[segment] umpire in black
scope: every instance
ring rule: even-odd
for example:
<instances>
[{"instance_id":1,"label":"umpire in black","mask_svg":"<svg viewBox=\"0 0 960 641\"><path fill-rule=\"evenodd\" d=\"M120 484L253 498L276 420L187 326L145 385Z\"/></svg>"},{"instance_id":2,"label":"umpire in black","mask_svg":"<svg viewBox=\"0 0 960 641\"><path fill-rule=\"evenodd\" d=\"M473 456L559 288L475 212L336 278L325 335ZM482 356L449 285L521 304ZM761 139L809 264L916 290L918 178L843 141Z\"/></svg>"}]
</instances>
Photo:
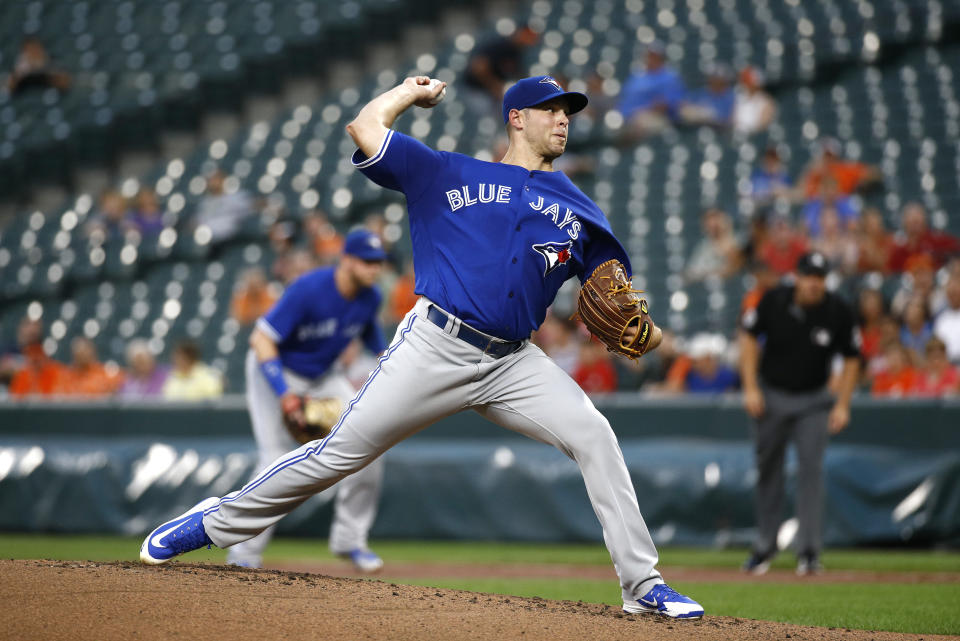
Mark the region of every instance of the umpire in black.
<instances>
[{"instance_id":1,"label":"umpire in black","mask_svg":"<svg viewBox=\"0 0 960 641\"><path fill-rule=\"evenodd\" d=\"M840 297L826 291L827 260L821 253L805 254L797 264L795 284L777 287L765 293L756 310L744 314L741 336L741 372L745 410L752 418L758 476L755 505L757 534L751 555L743 569L755 574L764 574L777 550L777 537L783 514L784 460L787 442L792 440L795 446L798 466L796 509L799 527L795 539L798 575L813 574L820 570L822 496L823 492L822 464L828 437L843 430L849 422L851 397L857 381L859 366L859 339L851 308ZM843 356L843 366L835 399L827 389L833 359L836 354Z\"/></svg>"}]
</instances>

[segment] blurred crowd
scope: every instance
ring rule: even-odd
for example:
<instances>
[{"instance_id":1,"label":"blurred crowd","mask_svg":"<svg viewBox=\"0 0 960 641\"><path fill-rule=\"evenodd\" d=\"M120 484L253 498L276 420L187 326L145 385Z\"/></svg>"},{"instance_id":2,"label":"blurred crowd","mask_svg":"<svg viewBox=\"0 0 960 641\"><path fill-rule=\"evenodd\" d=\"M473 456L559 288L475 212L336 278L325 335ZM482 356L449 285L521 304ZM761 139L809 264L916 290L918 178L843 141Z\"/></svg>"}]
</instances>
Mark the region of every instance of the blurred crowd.
<instances>
[{"instance_id":1,"label":"blurred crowd","mask_svg":"<svg viewBox=\"0 0 960 641\"><path fill-rule=\"evenodd\" d=\"M751 285L740 305L741 314L756 307L765 291L790 278L800 257L813 249L831 261L831 284L856 299L864 365L861 389L877 396L927 397L960 394L960 239L933 228L923 204L907 203L894 221L865 203L882 188L882 173L875 167L846 157L838 141L824 138L810 163L792 176L777 146L764 149L741 193L753 203L752 215L737 217L712 207L701 213L701 236L686 258L684 284L743 277ZM241 327L249 327L277 301L285 286L306 271L338 260L344 237L323 211L311 210L292 217L274 211L241 188L237 180L216 169L202 176L204 194L186 222L166 210L154 190L145 185L129 198L113 188L101 194L98 207L85 224L84 233L100 242L133 234L146 239L172 227L203 232L214 247L233 238L249 223L267 227L270 263L247 270L237 280L230 311ZM221 372L201 362L199 346L186 340L172 350L169 363L158 363L145 341L131 340L123 364L99 362L94 343L80 336L71 343L71 363L54 362L43 350L44 329L40 318L24 318L14 344L0 347L0 388L12 395L155 397L180 399L216 397L225 391ZM765 130L777 115L776 100L764 90L762 74L749 67L735 72L721 63L704 70L704 85L694 88L669 65L663 44L649 43L635 73L621 81L617 97L602 89L609 79L600 68L587 82L595 111L614 109L623 117L622 144L632 144L673 127L709 126L747 136ZM642 390L657 393L721 393L738 389L736 327L686 336L666 332L662 347L636 362L615 358L587 335L581 324L570 320L576 287L564 289L534 340L589 393ZM462 80L467 106L480 114L496 113L505 87L524 72L523 52L538 42L539 34L523 26L477 46ZM361 223L381 236L390 257L381 285L386 298L381 318L388 334L415 302L413 264L392 242L400 235L387 233L385 216L374 212ZM26 90L32 84L67 86L70 82L51 65L39 41L26 40L11 81ZM588 159L569 156L561 168L569 174L590 170ZM665 303L653 310L661 324L668 320ZM346 365L360 371L355 350L349 350Z\"/></svg>"}]
</instances>

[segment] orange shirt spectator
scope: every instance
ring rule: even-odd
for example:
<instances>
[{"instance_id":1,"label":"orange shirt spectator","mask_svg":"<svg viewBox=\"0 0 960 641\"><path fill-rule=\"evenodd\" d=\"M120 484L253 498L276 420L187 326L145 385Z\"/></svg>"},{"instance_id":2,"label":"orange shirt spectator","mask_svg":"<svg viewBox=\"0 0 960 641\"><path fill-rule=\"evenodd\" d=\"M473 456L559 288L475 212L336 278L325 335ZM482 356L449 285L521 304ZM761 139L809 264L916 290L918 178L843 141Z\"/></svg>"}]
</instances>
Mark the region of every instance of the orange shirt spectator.
<instances>
[{"instance_id":1,"label":"orange shirt spectator","mask_svg":"<svg viewBox=\"0 0 960 641\"><path fill-rule=\"evenodd\" d=\"M90 397L101 397L111 395L117 391L123 382L123 377L118 367L105 365L97 361L96 349L92 341L84 337L77 337L72 341L71 346L73 361L59 381L56 393L64 395Z\"/></svg>"},{"instance_id":2,"label":"orange shirt spectator","mask_svg":"<svg viewBox=\"0 0 960 641\"><path fill-rule=\"evenodd\" d=\"M956 394L960 393L960 371L947 360L946 345L942 340L935 337L929 340L925 347L925 360L924 365L918 373L916 391L917 395L925 397L937 397Z\"/></svg>"},{"instance_id":3,"label":"orange shirt spectator","mask_svg":"<svg viewBox=\"0 0 960 641\"><path fill-rule=\"evenodd\" d=\"M840 158L841 148L840 144L837 140L830 138L822 139L820 154L805 170L800 182L805 198L809 200L819 193L822 181L828 177L834 180L841 195L849 195L868 182L881 180L881 173L876 167L858 162Z\"/></svg>"},{"instance_id":4,"label":"orange shirt spectator","mask_svg":"<svg viewBox=\"0 0 960 641\"><path fill-rule=\"evenodd\" d=\"M246 271L242 277L231 302L231 314L242 326L250 325L271 309L277 300L277 296L270 288L263 270L259 268L253 268Z\"/></svg>"},{"instance_id":5,"label":"orange shirt spectator","mask_svg":"<svg viewBox=\"0 0 960 641\"><path fill-rule=\"evenodd\" d=\"M56 392L65 373L64 365L48 357L40 344L32 344L23 348L23 353L26 361L24 366L14 374L10 384L9 391L12 396L19 397L34 395L50 395Z\"/></svg>"},{"instance_id":6,"label":"orange shirt spectator","mask_svg":"<svg viewBox=\"0 0 960 641\"><path fill-rule=\"evenodd\" d=\"M615 392L617 388L617 373L604 346L592 340L582 346L580 361L574 371L573 378L587 394Z\"/></svg>"},{"instance_id":7,"label":"orange shirt spectator","mask_svg":"<svg viewBox=\"0 0 960 641\"><path fill-rule=\"evenodd\" d=\"M845 195L849 195L856 191L859 186L871 176L871 170L870 166L860 162L840 160L830 160L808 173L804 186L805 197L809 199L815 197L820 191L821 183L827 176L836 182L838 193Z\"/></svg>"},{"instance_id":8,"label":"orange shirt spectator","mask_svg":"<svg viewBox=\"0 0 960 641\"><path fill-rule=\"evenodd\" d=\"M118 367L106 365L101 363L93 363L87 366L67 368L65 376L61 380L58 393L72 396L95 397L109 396L115 393L123 383L123 376Z\"/></svg>"},{"instance_id":9,"label":"orange shirt spectator","mask_svg":"<svg viewBox=\"0 0 960 641\"><path fill-rule=\"evenodd\" d=\"M919 382L919 372L909 364L908 356L904 347L898 343L889 345L885 352L886 362L886 368L875 376L871 389L872 396L899 397L915 395Z\"/></svg>"},{"instance_id":10,"label":"orange shirt spectator","mask_svg":"<svg viewBox=\"0 0 960 641\"><path fill-rule=\"evenodd\" d=\"M412 265L409 265L407 269L398 278L395 282L389 298L389 314L393 322L399 322L407 313L416 304L418 297L414 292L415 280Z\"/></svg>"},{"instance_id":11,"label":"orange shirt spectator","mask_svg":"<svg viewBox=\"0 0 960 641\"><path fill-rule=\"evenodd\" d=\"M687 376L691 370L693 361L687 354L679 354L670 366L665 377L664 390L670 392L681 392L685 390Z\"/></svg>"}]
</instances>

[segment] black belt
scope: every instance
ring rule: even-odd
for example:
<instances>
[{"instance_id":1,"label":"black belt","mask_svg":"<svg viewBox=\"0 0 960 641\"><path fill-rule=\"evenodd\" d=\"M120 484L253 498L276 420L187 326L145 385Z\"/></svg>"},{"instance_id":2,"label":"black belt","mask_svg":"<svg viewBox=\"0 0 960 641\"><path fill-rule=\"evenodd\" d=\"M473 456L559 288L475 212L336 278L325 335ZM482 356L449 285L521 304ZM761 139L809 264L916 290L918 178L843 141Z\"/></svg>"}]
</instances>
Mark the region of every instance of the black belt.
<instances>
[{"instance_id":1,"label":"black belt","mask_svg":"<svg viewBox=\"0 0 960 641\"><path fill-rule=\"evenodd\" d=\"M521 348L524 341L507 341L484 334L464 323L460 322L457 338L496 358L500 358L513 353ZM429 305L427 319L443 330L449 322L455 318L433 305Z\"/></svg>"}]
</instances>

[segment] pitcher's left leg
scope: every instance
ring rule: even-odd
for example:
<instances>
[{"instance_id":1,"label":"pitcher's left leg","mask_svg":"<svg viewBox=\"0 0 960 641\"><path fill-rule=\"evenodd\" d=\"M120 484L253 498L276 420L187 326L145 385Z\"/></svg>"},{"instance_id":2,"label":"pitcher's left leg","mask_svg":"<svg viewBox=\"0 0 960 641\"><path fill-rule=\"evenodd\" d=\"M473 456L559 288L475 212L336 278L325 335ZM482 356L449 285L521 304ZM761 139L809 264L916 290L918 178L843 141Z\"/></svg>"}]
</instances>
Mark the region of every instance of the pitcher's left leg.
<instances>
[{"instance_id":1,"label":"pitcher's left leg","mask_svg":"<svg viewBox=\"0 0 960 641\"><path fill-rule=\"evenodd\" d=\"M655 567L658 561L656 548L642 517L630 476L615 436L609 424L578 385L536 346L528 345L496 369L485 389L486 399L476 407L478 412L502 426L558 448L578 464L593 508L602 526L604 539L619 577L626 609L631 612L654 611L673 617L694 618L702 616L702 608L691 600L675 593L666 585Z\"/></svg>"}]
</instances>

